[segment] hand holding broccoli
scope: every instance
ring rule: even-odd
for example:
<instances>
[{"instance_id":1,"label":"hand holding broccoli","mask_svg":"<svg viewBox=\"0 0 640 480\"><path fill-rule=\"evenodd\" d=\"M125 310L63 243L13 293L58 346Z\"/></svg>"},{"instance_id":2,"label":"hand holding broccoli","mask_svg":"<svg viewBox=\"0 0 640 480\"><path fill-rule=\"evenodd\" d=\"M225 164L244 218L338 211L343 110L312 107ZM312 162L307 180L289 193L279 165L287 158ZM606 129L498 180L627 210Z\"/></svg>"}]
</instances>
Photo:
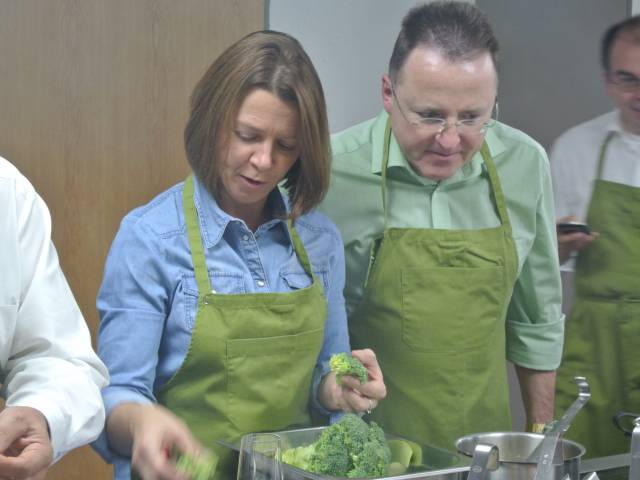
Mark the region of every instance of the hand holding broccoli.
<instances>
[{"instance_id":1,"label":"hand holding broccoli","mask_svg":"<svg viewBox=\"0 0 640 480\"><path fill-rule=\"evenodd\" d=\"M379 401L386 397L386 388L384 384L382 372L373 351L369 349L353 350L350 356L347 352L333 355L330 360L331 372L323 378L319 390L318 399L323 406L329 410L340 410L346 412L369 412L377 406Z\"/></svg>"}]
</instances>

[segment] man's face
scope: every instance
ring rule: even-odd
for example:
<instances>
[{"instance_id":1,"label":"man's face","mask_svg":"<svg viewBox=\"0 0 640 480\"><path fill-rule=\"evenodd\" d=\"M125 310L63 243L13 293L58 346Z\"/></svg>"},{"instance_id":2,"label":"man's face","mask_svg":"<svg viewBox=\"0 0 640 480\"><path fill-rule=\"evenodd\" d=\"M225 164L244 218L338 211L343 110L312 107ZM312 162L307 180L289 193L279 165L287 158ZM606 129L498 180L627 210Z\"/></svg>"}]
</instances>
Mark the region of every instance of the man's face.
<instances>
[{"instance_id":1,"label":"man's face","mask_svg":"<svg viewBox=\"0 0 640 480\"><path fill-rule=\"evenodd\" d=\"M418 175L438 181L450 177L479 150L484 140L484 132L480 130L481 125L490 119L496 96L497 76L490 52L481 53L473 59L450 62L437 49L423 46L416 48L411 52L393 84L387 74L383 78L382 93L385 110L389 113L394 134L407 160ZM433 119L445 119L447 124L443 129L433 125ZM457 127L453 124L460 121L478 126L477 128Z\"/></svg>"},{"instance_id":2,"label":"man's face","mask_svg":"<svg viewBox=\"0 0 640 480\"><path fill-rule=\"evenodd\" d=\"M621 121L625 130L640 136L640 44L637 38L631 39L627 36L623 35L615 40L610 53L610 68L607 74L607 89L620 111Z\"/></svg>"}]
</instances>

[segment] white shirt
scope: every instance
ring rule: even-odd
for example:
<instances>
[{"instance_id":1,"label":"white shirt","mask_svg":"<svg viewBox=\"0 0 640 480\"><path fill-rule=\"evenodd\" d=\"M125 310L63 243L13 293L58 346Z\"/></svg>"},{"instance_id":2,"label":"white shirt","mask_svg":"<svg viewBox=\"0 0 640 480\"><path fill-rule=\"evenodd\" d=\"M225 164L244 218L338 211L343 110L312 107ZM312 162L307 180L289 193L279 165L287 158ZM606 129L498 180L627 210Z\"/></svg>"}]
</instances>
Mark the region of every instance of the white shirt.
<instances>
[{"instance_id":1,"label":"white shirt","mask_svg":"<svg viewBox=\"0 0 640 480\"><path fill-rule=\"evenodd\" d=\"M598 161L603 142L610 131L617 132L609 144L606 152L602 175L603 180L640 187L640 136L625 132L620 124L618 111L613 111L573 127L561 135L554 143L550 152L550 157L556 212L557 218L575 214L578 221L585 221L592 192L593 181L597 175ZM562 270L569 271L573 270L573 262L567 262L562 266Z\"/></svg>"},{"instance_id":2,"label":"white shirt","mask_svg":"<svg viewBox=\"0 0 640 480\"><path fill-rule=\"evenodd\" d=\"M100 391L108 382L107 370L92 349L89 331L59 265L57 254L51 239L51 219L47 207L26 178L11 164L0 157L0 377L1 382L0 395L6 398L6 406L29 406L43 413L49 424L55 461L67 451L89 442L98 436L104 424L104 411Z\"/></svg>"}]
</instances>

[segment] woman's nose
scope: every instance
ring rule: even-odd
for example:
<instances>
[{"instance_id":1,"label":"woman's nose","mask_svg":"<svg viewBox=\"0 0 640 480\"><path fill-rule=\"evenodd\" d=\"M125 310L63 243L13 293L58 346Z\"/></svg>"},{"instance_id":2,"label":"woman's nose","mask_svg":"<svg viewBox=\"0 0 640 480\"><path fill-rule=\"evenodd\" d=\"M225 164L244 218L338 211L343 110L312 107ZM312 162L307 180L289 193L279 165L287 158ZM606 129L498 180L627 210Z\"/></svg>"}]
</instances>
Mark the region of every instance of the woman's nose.
<instances>
[{"instance_id":1,"label":"woman's nose","mask_svg":"<svg viewBox=\"0 0 640 480\"><path fill-rule=\"evenodd\" d=\"M254 166L260 170L264 170L272 166L272 150L271 146L266 144L262 144L254 151L251 158L251 162Z\"/></svg>"}]
</instances>

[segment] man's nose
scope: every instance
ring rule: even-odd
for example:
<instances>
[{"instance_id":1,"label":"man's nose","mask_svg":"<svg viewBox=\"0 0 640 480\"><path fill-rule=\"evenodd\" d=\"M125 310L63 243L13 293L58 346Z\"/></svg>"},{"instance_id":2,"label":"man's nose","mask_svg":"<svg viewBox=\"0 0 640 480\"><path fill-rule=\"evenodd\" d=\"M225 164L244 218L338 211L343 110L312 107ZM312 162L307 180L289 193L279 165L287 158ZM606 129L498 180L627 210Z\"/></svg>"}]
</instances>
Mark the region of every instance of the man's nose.
<instances>
[{"instance_id":1,"label":"man's nose","mask_svg":"<svg viewBox=\"0 0 640 480\"><path fill-rule=\"evenodd\" d=\"M446 148L454 147L460 143L460 135L455 124L447 123L436 137L438 143Z\"/></svg>"}]
</instances>

